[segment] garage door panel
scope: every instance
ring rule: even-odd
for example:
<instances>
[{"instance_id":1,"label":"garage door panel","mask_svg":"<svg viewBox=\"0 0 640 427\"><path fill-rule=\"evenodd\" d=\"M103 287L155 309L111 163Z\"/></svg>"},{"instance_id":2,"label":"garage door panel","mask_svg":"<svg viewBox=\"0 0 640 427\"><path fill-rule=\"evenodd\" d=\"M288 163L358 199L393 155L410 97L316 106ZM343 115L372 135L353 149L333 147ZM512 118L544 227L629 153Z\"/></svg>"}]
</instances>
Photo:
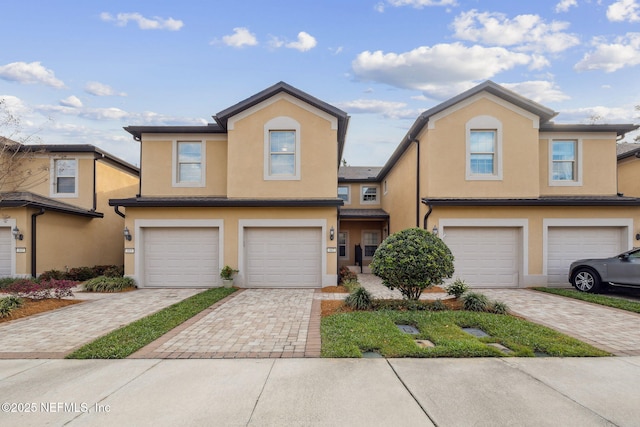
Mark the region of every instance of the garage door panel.
<instances>
[{"instance_id":1,"label":"garage door panel","mask_svg":"<svg viewBox=\"0 0 640 427\"><path fill-rule=\"evenodd\" d=\"M145 287L205 287L220 285L219 270L219 233L217 228L211 227L203 228L181 227L144 228L144 255Z\"/></svg>"},{"instance_id":2,"label":"garage door panel","mask_svg":"<svg viewBox=\"0 0 640 427\"><path fill-rule=\"evenodd\" d=\"M615 255L624 251L623 245L624 227L548 227L547 256L547 275L549 284L568 284L568 273L570 264L575 260L587 258L603 258Z\"/></svg>"},{"instance_id":3,"label":"garage door panel","mask_svg":"<svg viewBox=\"0 0 640 427\"><path fill-rule=\"evenodd\" d=\"M520 233L518 228L486 227L446 227L445 234L445 242L453 253L455 270L453 278L461 278L472 287L518 287L520 271Z\"/></svg>"},{"instance_id":4,"label":"garage door panel","mask_svg":"<svg viewBox=\"0 0 640 427\"><path fill-rule=\"evenodd\" d=\"M247 228L245 232L246 274L246 282L248 287L321 287L321 228L313 228Z\"/></svg>"},{"instance_id":5,"label":"garage door panel","mask_svg":"<svg viewBox=\"0 0 640 427\"><path fill-rule=\"evenodd\" d=\"M0 277L7 277L12 275L11 255L12 247L11 243L12 235L10 227L0 227Z\"/></svg>"}]
</instances>

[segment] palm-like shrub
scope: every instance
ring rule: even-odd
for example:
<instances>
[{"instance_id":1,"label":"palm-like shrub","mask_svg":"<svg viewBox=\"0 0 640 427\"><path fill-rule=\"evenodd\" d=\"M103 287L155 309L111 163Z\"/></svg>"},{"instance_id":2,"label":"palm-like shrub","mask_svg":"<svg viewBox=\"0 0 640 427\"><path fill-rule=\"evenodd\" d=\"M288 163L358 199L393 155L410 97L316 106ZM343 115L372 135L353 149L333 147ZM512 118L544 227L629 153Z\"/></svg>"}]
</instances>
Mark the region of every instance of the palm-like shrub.
<instances>
[{"instance_id":1,"label":"palm-like shrub","mask_svg":"<svg viewBox=\"0 0 640 427\"><path fill-rule=\"evenodd\" d=\"M426 230L418 228L410 228L390 235L382 242L376 251L370 266L373 273L382 278L384 285L391 289L399 289L405 299L418 300L423 290L429 287L442 284L445 278L451 278L454 271L453 256L446 244L436 236Z\"/></svg>"}]
</instances>

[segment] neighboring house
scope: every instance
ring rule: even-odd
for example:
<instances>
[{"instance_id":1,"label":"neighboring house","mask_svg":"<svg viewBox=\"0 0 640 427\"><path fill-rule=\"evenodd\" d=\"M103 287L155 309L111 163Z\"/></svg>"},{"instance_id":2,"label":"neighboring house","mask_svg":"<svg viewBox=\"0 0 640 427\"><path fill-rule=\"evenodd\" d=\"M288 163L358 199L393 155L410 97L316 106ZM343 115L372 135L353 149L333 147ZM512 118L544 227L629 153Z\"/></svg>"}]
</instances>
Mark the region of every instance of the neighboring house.
<instances>
[{"instance_id":1,"label":"neighboring house","mask_svg":"<svg viewBox=\"0 0 640 427\"><path fill-rule=\"evenodd\" d=\"M110 201L111 206L126 208L126 226L132 237L125 245L125 272L136 279L140 287L206 287L220 284L219 270L226 265L237 268L236 285L247 287L320 287L337 284L338 209L344 201L336 196L338 167L342 154L349 117L346 113L285 83L280 82L215 115L215 123L201 126L130 126L125 128L141 145L141 178L138 196L129 198L115 198Z\"/></svg>"},{"instance_id":2,"label":"neighboring house","mask_svg":"<svg viewBox=\"0 0 640 427\"><path fill-rule=\"evenodd\" d=\"M578 124L556 124L550 120L558 113L492 82L487 81L421 114L384 167L363 173L361 168L341 167L339 184L342 195L352 204L342 207L339 234L344 233L348 248L343 251L345 264L353 265L352 251L357 243L372 245L390 233L409 227L423 227L439 235L451 249L455 257L455 276L475 287L521 287L535 285L567 285L568 264L578 258L611 256L633 247L640 232L640 199L631 196L638 196L638 166L631 172L621 172L619 188L617 180L616 142L625 134L639 127L634 125Z\"/></svg>"},{"instance_id":3,"label":"neighboring house","mask_svg":"<svg viewBox=\"0 0 640 427\"><path fill-rule=\"evenodd\" d=\"M2 156L10 156L18 150L14 161L2 164L7 168L8 163L16 166L10 173L19 179L3 177L0 190L0 276L36 276L47 270L63 270L75 267L111 264L123 265L122 241L124 221L108 204L108 199L135 194L138 188L139 172L137 168L91 145L24 145L4 139L15 148L2 150Z\"/></svg>"},{"instance_id":4,"label":"neighboring house","mask_svg":"<svg viewBox=\"0 0 640 427\"><path fill-rule=\"evenodd\" d=\"M627 196L640 197L640 143L619 143L617 146L618 174L618 188L619 192Z\"/></svg>"}]
</instances>

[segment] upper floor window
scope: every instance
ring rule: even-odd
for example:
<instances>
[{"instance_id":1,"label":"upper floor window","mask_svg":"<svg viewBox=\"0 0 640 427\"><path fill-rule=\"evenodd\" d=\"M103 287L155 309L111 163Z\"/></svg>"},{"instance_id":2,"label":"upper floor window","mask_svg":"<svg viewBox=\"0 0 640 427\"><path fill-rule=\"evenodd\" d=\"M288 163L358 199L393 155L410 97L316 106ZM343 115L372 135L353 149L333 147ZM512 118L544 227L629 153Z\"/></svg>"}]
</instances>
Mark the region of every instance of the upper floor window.
<instances>
[{"instance_id":1,"label":"upper floor window","mask_svg":"<svg viewBox=\"0 0 640 427\"><path fill-rule=\"evenodd\" d=\"M550 146L550 185L580 185L580 164L579 157L580 145L578 140L552 140Z\"/></svg>"},{"instance_id":2,"label":"upper floor window","mask_svg":"<svg viewBox=\"0 0 640 427\"><path fill-rule=\"evenodd\" d=\"M366 204L373 204L378 203L378 186L367 186L365 185L361 187L361 203Z\"/></svg>"},{"instance_id":3,"label":"upper floor window","mask_svg":"<svg viewBox=\"0 0 640 427\"><path fill-rule=\"evenodd\" d=\"M496 138L496 130L471 130L470 135L470 169L472 174L477 175L495 175Z\"/></svg>"},{"instance_id":4,"label":"upper floor window","mask_svg":"<svg viewBox=\"0 0 640 427\"><path fill-rule=\"evenodd\" d=\"M53 166L52 189L52 195L59 196L73 197L77 196L77 186L78 180L77 159L53 159Z\"/></svg>"},{"instance_id":5,"label":"upper floor window","mask_svg":"<svg viewBox=\"0 0 640 427\"><path fill-rule=\"evenodd\" d=\"M338 186L338 197L342 199L346 205L350 203L350 187L348 186Z\"/></svg>"},{"instance_id":6,"label":"upper floor window","mask_svg":"<svg viewBox=\"0 0 640 427\"><path fill-rule=\"evenodd\" d=\"M466 180L502 180L502 125L500 121L493 117L489 116L477 116L468 121L466 125Z\"/></svg>"},{"instance_id":7,"label":"upper floor window","mask_svg":"<svg viewBox=\"0 0 640 427\"><path fill-rule=\"evenodd\" d=\"M296 146L295 142L296 138L295 131L270 131L270 166L269 173L271 176L276 175L285 175L292 176L295 174L296 166Z\"/></svg>"},{"instance_id":8,"label":"upper floor window","mask_svg":"<svg viewBox=\"0 0 640 427\"><path fill-rule=\"evenodd\" d=\"M205 173L205 144L201 141L176 141L174 145L174 173L173 186L203 186Z\"/></svg>"},{"instance_id":9,"label":"upper floor window","mask_svg":"<svg viewBox=\"0 0 640 427\"><path fill-rule=\"evenodd\" d=\"M265 123L264 130L265 134L264 175L264 180L300 180L300 126L298 122L291 118L287 117L277 117Z\"/></svg>"}]
</instances>

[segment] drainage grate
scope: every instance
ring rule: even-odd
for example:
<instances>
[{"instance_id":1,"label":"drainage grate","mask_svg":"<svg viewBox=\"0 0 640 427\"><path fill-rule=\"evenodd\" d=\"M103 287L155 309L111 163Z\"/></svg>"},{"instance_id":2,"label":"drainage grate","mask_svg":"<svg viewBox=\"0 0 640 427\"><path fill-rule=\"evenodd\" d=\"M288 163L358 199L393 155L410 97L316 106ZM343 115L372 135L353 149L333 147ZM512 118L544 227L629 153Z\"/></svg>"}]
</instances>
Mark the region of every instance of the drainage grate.
<instances>
[{"instance_id":1,"label":"drainage grate","mask_svg":"<svg viewBox=\"0 0 640 427\"><path fill-rule=\"evenodd\" d=\"M537 357L550 357L550 355L544 352L540 351L534 351L534 356Z\"/></svg>"},{"instance_id":2,"label":"drainage grate","mask_svg":"<svg viewBox=\"0 0 640 427\"><path fill-rule=\"evenodd\" d=\"M408 334L417 335L419 334L419 330L413 326L411 325L396 325L399 329L401 331Z\"/></svg>"},{"instance_id":3,"label":"drainage grate","mask_svg":"<svg viewBox=\"0 0 640 427\"><path fill-rule=\"evenodd\" d=\"M366 351L368 352L363 352L362 355L363 358L383 358L383 357L380 353L373 351Z\"/></svg>"},{"instance_id":4,"label":"drainage grate","mask_svg":"<svg viewBox=\"0 0 640 427\"><path fill-rule=\"evenodd\" d=\"M474 328L462 328L463 331L476 337L481 338L490 336L487 333L480 329Z\"/></svg>"}]
</instances>

